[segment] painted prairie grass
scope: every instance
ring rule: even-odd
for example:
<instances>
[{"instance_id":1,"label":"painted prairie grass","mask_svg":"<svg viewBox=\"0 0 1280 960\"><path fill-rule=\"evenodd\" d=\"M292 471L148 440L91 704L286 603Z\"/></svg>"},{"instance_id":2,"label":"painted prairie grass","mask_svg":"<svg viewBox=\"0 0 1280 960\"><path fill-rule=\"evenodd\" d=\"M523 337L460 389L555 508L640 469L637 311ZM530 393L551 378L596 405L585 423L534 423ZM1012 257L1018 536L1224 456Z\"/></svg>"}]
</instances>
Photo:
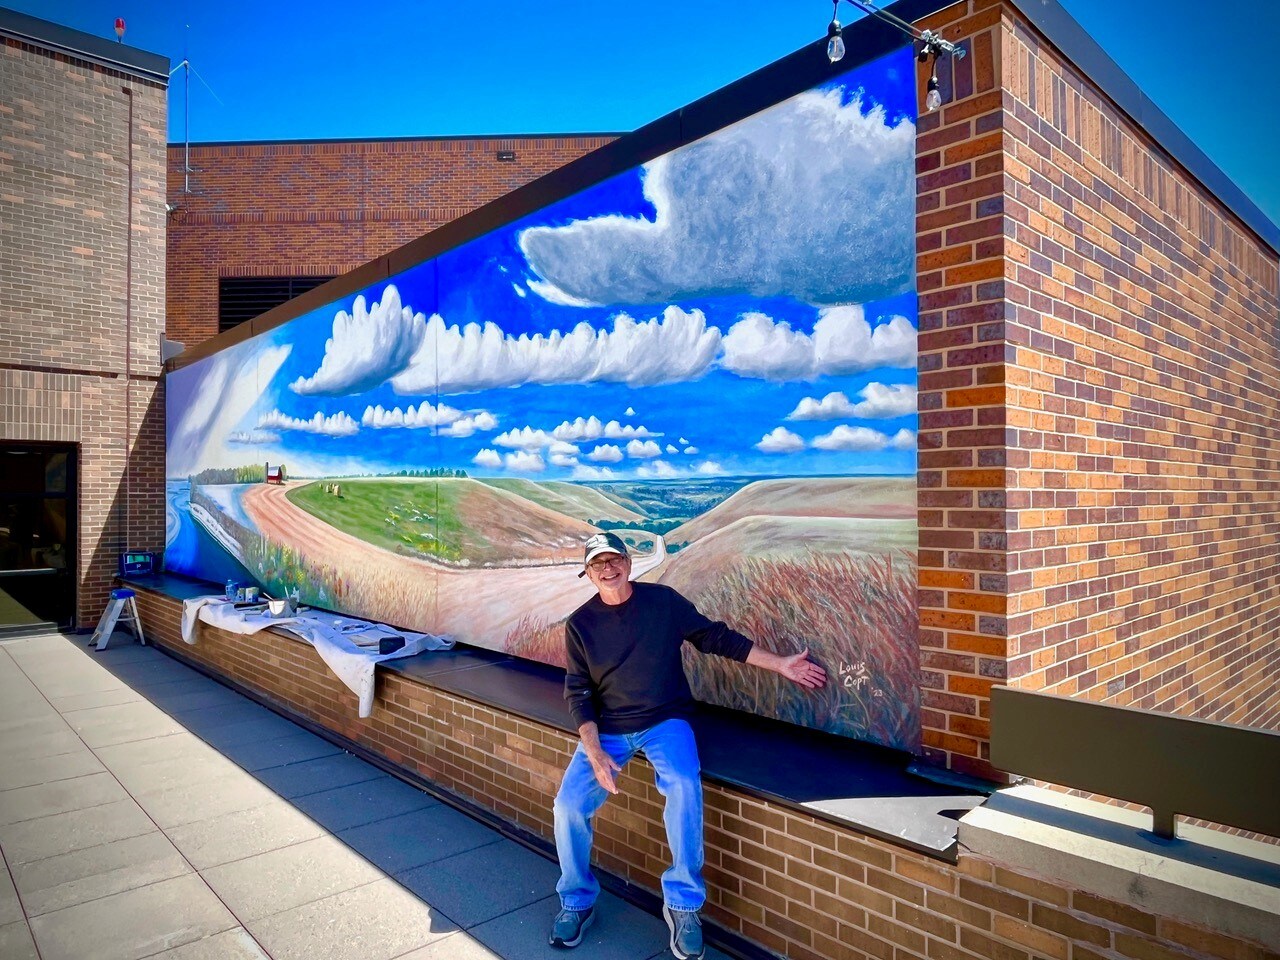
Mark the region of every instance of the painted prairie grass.
<instances>
[{"instance_id":1,"label":"painted prairie grass","mask_svg":"<svg viewBox=\"0 0 1280 960\"><path fill-rule=\"evenodd\" d=\"M777 675L720 658L703 656L686 647L685 666L697 699L822 730L902 748L915 748L919 737L919 705L916 588L916 568L910 556L833 553L790 559L745 558L692 600L706 616L728 623L771 651L788 656L807 647L812 658L826 668L829 682L823 690L807 691Z\"/></svg>"},{"instance_id":2,"label":"painted prairie grass","mask_svg":"<svg viewBox=\"0 0 1280 960\"><path fill-rule=\"evenodd\" d=\"M508 633L500 649L514 656L562 667L566 667L565 632L565 620L550 622L545 618L527 614L520 619Z\"/></svg>"}]
</instances>

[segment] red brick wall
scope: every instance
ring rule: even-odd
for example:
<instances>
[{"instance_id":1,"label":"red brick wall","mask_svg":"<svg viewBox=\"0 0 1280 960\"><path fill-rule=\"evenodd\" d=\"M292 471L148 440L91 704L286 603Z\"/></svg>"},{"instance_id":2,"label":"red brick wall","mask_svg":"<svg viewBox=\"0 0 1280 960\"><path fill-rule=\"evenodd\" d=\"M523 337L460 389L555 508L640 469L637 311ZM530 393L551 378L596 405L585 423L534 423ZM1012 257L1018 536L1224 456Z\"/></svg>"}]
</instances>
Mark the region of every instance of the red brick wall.
<instances>
[{"instance_id":1,"label":"red brick wall","mask_svg":"<svg viewBox=\"0 0 1280 960\"><path fill-rule=\"evenodd\" d=\"M920 118L918 133L918 268L920 303L920 592L925 744L929 756L962 771L989 774L989 689L994 682L1274 729L1280 722L1280 425L1279 258L1072 66L1006 2L968 0L920 23L964 44L970 56L939 64L944 108Z\"/></svg>"},{"instance_id":2,"label":"red brick wall","mask_svg":"<svg viewBox=\"0 0 1280 960\"><path fill-rule=\"evenodd\" d=\"M191 147L191 193L184 193L184 147L169 146L168 198L178 208L169 220L168 337L190 347L216 333L219 277L339 275L388 252L613 140L609 135L563 137L431 139L404 141L202 145ZM515 162L497 161L497 150L514 150Z\"/></svg>"},{"instance_id":3,"label":"red brick wall","mask_svg":"<svg viewBox=\"0 0 1280 960\"><path fill-rule=\"evenodd\" d=\"M94 621L103 608L120 548L161 549L164 537L163 436L145 416L160 393L160 342L164 327L164 179L166 89L160 85L7 38L0 47L0 69L6 93L0 105L0 273L5 292L0 301L0 440L75 442L80 454L78 614L81 623ZM136 467L128 475L131 510L124 503L126 445ZM129 205L131 151L132 155L132 210Z\"/></svg>"},{"instance_id":4,"label":"red brick wall","mask_svg":"<svg viewBox=\"0 0 1280 960\"><path fill-rule=\"evenodd\" d=\"M1037 877L1024 866L1016 868L960 852L958 864L944 863L718 783L705 784L707 914L723 927L793 960L901 960L926 957L932 960L1030 960L1034 958L1177 960L1211 957L1251 960L1278 957L1263 947ZM313 721L552 843L551 801L576 741L559 731L380 670L372 716L358 719L356 698L328 670L310 645L268 631L245 637L200 624L194 646L179 637L180 602L141 590L138 603L148 639L247 687L280 708ZM637 759L619 778L620 793L596 817L596 860L605 870L656 893L667 859L661 802L649 766Z\"/></svg>"},{"instance_id":5,"label":"red brick wall","mask_svg":"<svg viewBox=\"0 0 1280 960\"><path fill-rule=\"evenodd\" d=\"M1279 258L1187 173L1171 160L1016 14L1003 35L1007 243L1009 467L1009 676L1020 687L1266 728L1280 728L1280 337Z\"/></svg>"}]
</instances>

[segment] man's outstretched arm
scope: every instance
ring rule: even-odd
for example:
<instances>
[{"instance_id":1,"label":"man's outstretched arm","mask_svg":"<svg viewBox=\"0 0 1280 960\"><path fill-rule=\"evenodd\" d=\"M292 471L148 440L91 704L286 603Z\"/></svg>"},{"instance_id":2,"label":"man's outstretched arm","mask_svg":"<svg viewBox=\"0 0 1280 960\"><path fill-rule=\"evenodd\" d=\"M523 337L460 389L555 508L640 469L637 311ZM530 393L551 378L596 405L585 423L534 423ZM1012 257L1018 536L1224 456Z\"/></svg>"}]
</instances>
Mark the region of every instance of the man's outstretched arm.
<instances>
[{"instance_id":1,"label":"man's outstretched arm","mask_svg":"<svg viewBox=\"0 0 1280 960\"><path fill-rule=\"evenodd\" d=\"M806 688L816 689L825 685L826 673L823 667L809 659L807 648L799 653L789 656L780 656L764 649L758 644L754 644L746 658L746 663L777 673Z\"/></svg>"}]
</instances>

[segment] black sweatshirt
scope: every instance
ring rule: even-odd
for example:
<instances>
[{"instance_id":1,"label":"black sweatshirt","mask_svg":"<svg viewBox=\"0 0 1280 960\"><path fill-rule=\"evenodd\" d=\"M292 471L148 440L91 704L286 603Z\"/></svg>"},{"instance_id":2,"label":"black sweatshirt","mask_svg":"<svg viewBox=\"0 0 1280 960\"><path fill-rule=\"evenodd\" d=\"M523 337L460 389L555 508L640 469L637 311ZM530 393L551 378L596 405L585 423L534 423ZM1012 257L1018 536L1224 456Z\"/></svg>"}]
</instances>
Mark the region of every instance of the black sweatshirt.
<instances>
[{"instance_id":1,"label":"black sweatshirt","mask_svg":"<svg viewBox=\"0 0 1280 960\"><path fill-rule=\"evenodd\" d=\"M662 584L634 582L632 595L620 605L605 604L598 594L575 611L566 622L567 669L564 694L575 726L594 720L603 734L633 733L674 717L688 717L694 702L681 659L681 647L686 640L704 654L713 654L744 662L753 646L752 641L721 622L711 621L675 590Z\"/></svg>"}]
</instances>

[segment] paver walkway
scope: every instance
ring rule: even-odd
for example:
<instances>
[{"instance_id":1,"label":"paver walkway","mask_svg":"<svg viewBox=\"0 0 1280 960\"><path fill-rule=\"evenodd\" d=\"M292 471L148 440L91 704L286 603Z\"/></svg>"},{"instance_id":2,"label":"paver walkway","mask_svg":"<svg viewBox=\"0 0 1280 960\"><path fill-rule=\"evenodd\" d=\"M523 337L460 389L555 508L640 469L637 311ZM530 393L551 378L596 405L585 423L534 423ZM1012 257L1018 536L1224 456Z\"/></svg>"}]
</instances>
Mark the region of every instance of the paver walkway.
<instances>
[{"instance_id":1,"label":"paver walkway","mask_svg":"<svg viewBox=\"0 0 1280 960\"><path fill-rule=\"evenodd\" d=\"M668 956L663 921L607 895L588 939L570 955L547 947L546 935L557 905L555 864L154 649L118 635L101 655L81 646L86 639L49 634L0 642L0 889L0 957L80 960L297 958L301 960L477 960L481 958L631 960Z\"/></svg>"}]
</instances>

